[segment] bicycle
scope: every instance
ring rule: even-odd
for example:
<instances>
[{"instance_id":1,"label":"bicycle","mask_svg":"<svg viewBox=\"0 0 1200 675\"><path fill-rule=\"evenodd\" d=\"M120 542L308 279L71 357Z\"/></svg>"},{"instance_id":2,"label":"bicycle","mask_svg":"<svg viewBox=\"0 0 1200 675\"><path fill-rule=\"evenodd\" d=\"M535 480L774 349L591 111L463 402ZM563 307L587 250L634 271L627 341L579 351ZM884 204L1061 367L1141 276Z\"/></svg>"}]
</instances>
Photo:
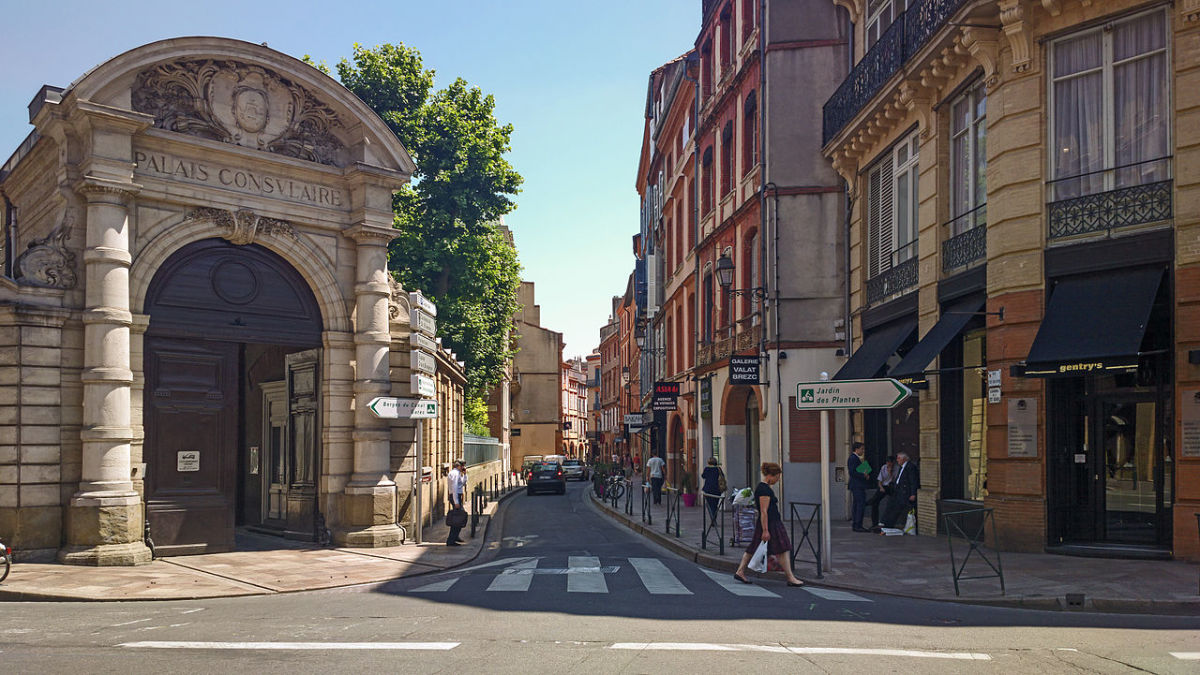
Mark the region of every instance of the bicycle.
<instances>
[{"instance_id":1,"label":"bicycle","mask_svg":"<svg viewBox=\"0 0 1200 675\"><path fill-rule=\"evenodd\" d=\"M2 558L2 569L0 569L0 582L4 581L8 575L11 569L13 553L11 547L8 546L0 542L0 558Z\"/></svg>"},{"instance_id":2,"label":"bicycle","mask_svg":"<svg viewBox=\"0 0 1200 675\"><path fill-rule=\"evenodd\" d=\"M604 499L616 500L621 498L625 491L624 478L623 474L618 473L609 476L604 485Z\"/></svg>"}]
</instances>

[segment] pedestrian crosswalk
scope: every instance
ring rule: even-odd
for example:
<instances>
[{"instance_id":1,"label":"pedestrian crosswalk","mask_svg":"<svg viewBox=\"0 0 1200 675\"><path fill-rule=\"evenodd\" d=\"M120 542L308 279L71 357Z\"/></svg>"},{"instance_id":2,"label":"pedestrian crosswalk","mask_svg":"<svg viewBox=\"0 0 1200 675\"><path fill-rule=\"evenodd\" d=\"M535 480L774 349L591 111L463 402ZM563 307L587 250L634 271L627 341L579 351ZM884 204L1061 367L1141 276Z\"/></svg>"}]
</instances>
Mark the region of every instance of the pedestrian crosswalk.
<instances>
[{"instance_id":1,"label":"pedestrian crosswalk","mask_svg":"<svg viewBox=\"0 0 1200 675\"><path fill-rule=\"evenodd\" d=\"M609 594L612 586L626 590L630 587L653 596L688 596L721 590L740 598L778 599L792 596L793 592L823 600L843 602L872 602L867 598L845 591L812 587L776 592L760 584L743 584L736 581L729 572L718 572L676 561L674 570L661 559L649 557L604 558L586 555L573 555L562 557L527 557L496 560L486 564L444 573L456 575L448 578L440 578L410 589L409 593L430 594L446 593L466 587L478 592L483 581L463 581L483 578L487 583L484 592L507 593L526 593L532 590L546 591L556 588L539 579L566 576L566 592L576 594Z\"/></svg>"}]
</instances>

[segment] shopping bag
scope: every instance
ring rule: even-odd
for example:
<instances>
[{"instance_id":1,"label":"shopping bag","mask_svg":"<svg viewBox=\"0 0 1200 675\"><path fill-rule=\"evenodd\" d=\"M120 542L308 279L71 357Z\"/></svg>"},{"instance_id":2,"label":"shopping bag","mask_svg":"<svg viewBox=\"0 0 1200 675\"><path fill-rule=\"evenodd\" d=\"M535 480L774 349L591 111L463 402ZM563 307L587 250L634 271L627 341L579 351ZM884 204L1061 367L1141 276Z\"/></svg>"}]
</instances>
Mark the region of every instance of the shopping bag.
<instances>
[{"instance_id":1,"label":"shopping bag","mask_svg":"<svg viewBox=\"0 0 1200 675\"><path fill-rule=\"evenodd\" d=\"M903 532L906 535L917 535L915 511L910 510L907 515Z\"/></svg>"},{"instance_id":2,"label":"shopping bag","mask_svg":"<svg viewBox=\"0 0 1200 675\"><path fill-rule=\"evenodd\" d=\"M748 566L751 570L762 573L766 572L767 568L767 544L764 540L758 546L750 561Z\"/></svg>"}]
</instances>

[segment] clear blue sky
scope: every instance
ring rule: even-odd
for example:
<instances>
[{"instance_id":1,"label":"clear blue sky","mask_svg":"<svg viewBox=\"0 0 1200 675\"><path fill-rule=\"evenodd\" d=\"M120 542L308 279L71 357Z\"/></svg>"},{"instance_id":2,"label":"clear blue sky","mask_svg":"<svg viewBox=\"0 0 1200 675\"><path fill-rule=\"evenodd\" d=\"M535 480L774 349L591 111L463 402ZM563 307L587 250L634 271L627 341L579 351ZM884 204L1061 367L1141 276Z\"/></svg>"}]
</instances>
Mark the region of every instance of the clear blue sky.
<instances>
[{"instance_id":1,"label":"clear blue sky","mask_svg":"<svg viewBox=\"0 0 1200 675\"><path fill-rule=\"evenodd\" d=\"M427 66L437 70L439 87L459 76L496 97L498 118L516 126L510 160L526 180L516 211L505 219L514 232L527 279L536 283L543 325L565 333L566 356L585 354L598 344L598 331L609 313L611 295L622 293L633 262L630 241L638 228L638 200L634 189L648 73L692 47L700 22L700 0L602 0L598 2L551 0L395 0L380 2L118 2L0 0L5 23L0 55L0 162L7 158L29 131L26 106L43 83L64 87L92 67L128 49L163 38L193 35L217 35L261 43L299 58L305 54L331 65L350 54L352 44L404 43L420 50Z\"/></svg>"}]
</instances>

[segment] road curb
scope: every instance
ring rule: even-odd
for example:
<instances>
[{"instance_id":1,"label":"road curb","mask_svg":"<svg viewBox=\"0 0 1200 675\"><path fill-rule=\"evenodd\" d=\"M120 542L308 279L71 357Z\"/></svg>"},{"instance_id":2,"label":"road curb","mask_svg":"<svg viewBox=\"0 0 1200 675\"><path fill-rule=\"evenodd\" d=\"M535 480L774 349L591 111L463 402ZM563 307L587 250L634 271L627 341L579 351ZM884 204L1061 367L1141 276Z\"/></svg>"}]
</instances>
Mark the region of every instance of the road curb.
<instances>
[{"instance_id":1,"label":"road curb","mask_svg":"<svg viewBox=\"0 0 1200 675\"><path fill-rule=\"evenodd\" d=\"M186 601L269 596L318 591L326 591L354 587L381 586L398 580L442 573L473 563L486 548L493 521L500 517L501 511L509 497L518 494L523 490L514 489L492 500L497 504L496 511L485 519L480 546L471 557L453 565L382 580L359 582L338 585L277 591L267 590L225 594L180 594L167 597L145 598L105 598L85 597L56 593L42 593L7 589L0 585L0 602L84 602L93 603ZM220 576L189 567L179 566L190 571L211 576ZM225 577L219 577L225 580L243 584L247 582ZM350 552L365 556L369 554L350 550Z\"/></svg>"},{"instance_id":2,"label":"road curb","mask_svg":"<svg viewBox=\"0 0 1200 675\"><path fill-rule=\"evenodd\" d=\"M1148 600L1121 598L1085 598L1082 606L1069 606L1065 597L1045 596L969 597L939 598L869 589L831 579L827 576L820 578L796 571L796 575L807 583L823 587L854 592L863 592L900 598L930 600L960 604L1015 609L1028 609L1050 611L1131 614L1161 614L1195 616L1200 615L1200 601ZM592 506L637 533L645 536L664 548L705 567L720 571L735 571L738 565L734 561L716 557L685 544L679 540L649 528L643 523L633 521L621 511L614 510L596 496L593 490L587 490Z\"/></svg>"}]
</instances>

